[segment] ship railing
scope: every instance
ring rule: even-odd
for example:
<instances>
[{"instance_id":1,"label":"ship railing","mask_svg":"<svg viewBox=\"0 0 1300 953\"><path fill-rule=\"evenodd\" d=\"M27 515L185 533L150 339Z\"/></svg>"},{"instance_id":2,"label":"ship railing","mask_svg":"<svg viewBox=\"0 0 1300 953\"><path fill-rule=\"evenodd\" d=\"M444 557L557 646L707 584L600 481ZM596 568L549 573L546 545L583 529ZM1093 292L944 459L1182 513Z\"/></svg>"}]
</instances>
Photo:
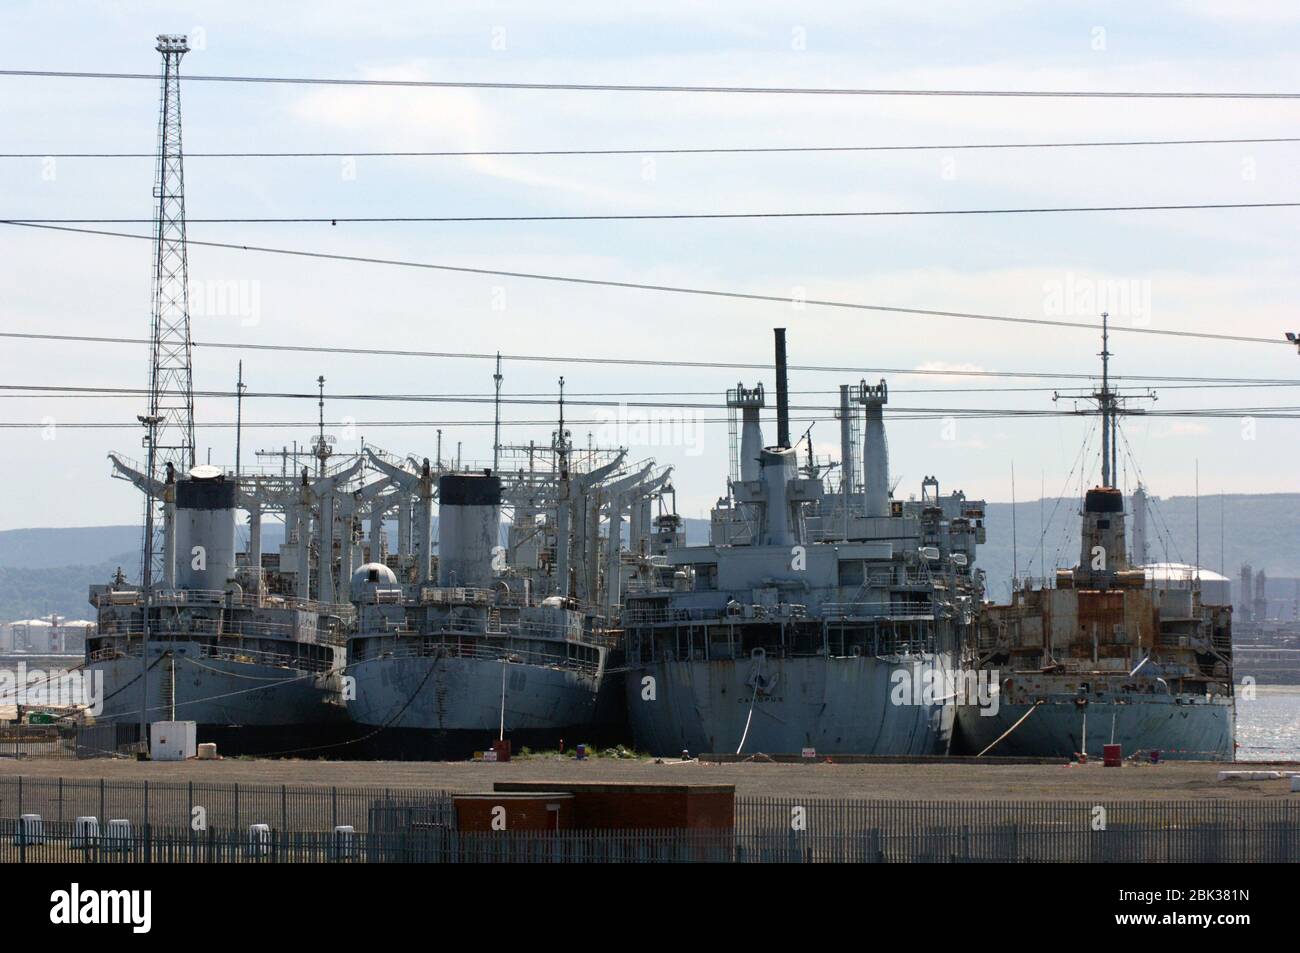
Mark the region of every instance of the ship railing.
<instances>
[{"instance_id":1,"label":"ship railing","mask_svg":"<svg viewBox=\"0 0 1300 953\"><path fill-rule=\"evenodd\" d=\"M578 623L568 625L527 620L508 622L503 622L488 615L477 618L462 619L450 618L433 620L429 626L441 632L448 632L463 636L497 636L535 638L550 641L573 641L591 637L591 633ZM376 635L419 636L425 630L405 619L397 620L383 619L360 630L357 634L364 637Z\"/></svg>"},{"instance_id":2,"label":"ship railing","mask_svg":"<svg viewBox=\"0 0 1300 953\"><path fill-rule=\"evenodd\" d=\"M154 589L151 596L151 604L159 606L176 606L183 605L212 606L216 605L255 609L293 609L321 615L334 615L343 618L350 618L356 612L350 603L329 603L295 597L253 593L246 590L238 594L221 590L197 589Z\"/></svg>"},{"instance_id":3,"label":"ship railing","mask_svg":"<svg viewBox=\"0 0 1300 953\"><path fill-rule=\"evenodd\" d=\"M255 664L267 666L320 673L329 672L333 666L329 660L308 658L286 653L279 653L216 645L204 643L199 645L199 657L207 659Z\"/></svg>"},{"instance_id":4,"label":"ship railing","mask_svg":"<svg viewBox=\"0 0 1300 953\"><path fill-rule=\"evenodd\" d=\"M935 574L929 571L917 571L913 570L900 574L895 572L867 571L862 584L862 589L919 588L927 588L935 585Z\"/></svg>"},{"instance_id":5,"label":"ship railing","mask_svg":"<svg viewBox=\"0 0 1300 953\"><path fill-rule=\"evenodd\" d=\"M911 619L934 620L935 608L930 604L914 604L880 601L861 601L848 603L822 603L819 613L817 607L795 606L788 604L773 606L754 605L745 613L746 606L735 612L710 607L678 608L663 606L627 609L623 616L624 625L644 625L699 622L726 622L737 624L759 621L775 622L822 618L827 621L887 619ZM787 615L782 609L793 610Z\"/></svg>"},{"instance_id":6,"label":"ship railing","mask_svg":"<svg viewBox=\"0 0 1300 953\"><path fill-rule=\"evenodd\" d=\"M634 578L627 581L625 588L626 593L645 594L659 592L667 592L672 591L672 587L664 584L654 579Z\"/></svg>"},{"instance_id":7,"label":"ship railing","mask_svg":"<svg viewBox=\"0 0 1300 953\"><path fill-rule=\"evenodd\" d=\"M363 636L380 635L417 635L419 631L404 618L394 619L382 617L378 619L366 619L363 624L355 633Z\"/></svg>"},{"instance_id":8,"label":"ship railing","mask_svg":"<svg viewBox=\"0 0 1300 953\"><path fill-rule=\"evenodd\" d=\"M494 602L494 593L491 589L467 587L450 587L422 586L419 590L419 600L421 604L442 605L487 605Z\"/></svg>"},{"instance_id":9,"label":"ship railing","mask_svg":"<svg viewBox=\"0 0 1300 953\"><path fill-rule=\"evenodd\" d=\"M229 599L239 599L224 590L199 589L165 588L153 588L151 595L151 600L154 605L217 605L226 604Z\"/></svg>"},{"instance_id":10,"label":"ship railing","mask_svg":"<svg viewBox=\"0 0 1300 953\"><path fill-rule=\"evenodd\" d=\"M802 621L810 618L808 606L801 604L781 603L776 605L753 604L746 606L735 604L730 612L727 608L701 607L679 608L664 606L652 608L632 608L624 610L622 620L624 626L673 623L709 623L726 622L734 624L742 624L755 622L776 623Z\"/></svg>"},{"instance_id":11,"label":"ship railing","mask_svg":"<svg viewBox=\"0 0 1300 953\"><path fill-rule=\"evenodd\" d=\"M720 619L724 614L721 610L709 608L676 608L665 606L650 608L629 608L624 610L622 617L624 625L638 625L680 622L713 621Z\"/></svg>"},{"instance_id":12,"label":"ship railing","mask_svg":"<svg viewBox=\"0 0 1300 953\"><path fill-rule=\"evenodd\" d=\"M479 636L502 636L540 639L550 641L563 641L583 638L583 630L581 626L568 627L561 625L526 621L505 623L489 619L477 620L466 620L450 619L439 620L435 623L438 630L458 635Z\"/></svg>"},{"instance_id":13,"label":"ship railing","mask_svg":"<svg viewBox=\"0 0 1300 953\"><path fill-rule=\"evenodd\" d=\"M495 589L493 593L493 602L496 606L518 608L525 608L537 605L536 597L527 596L522 592L515 590L509 590Z\"/></svg>"},{"instance_id":14,"label":"ship railing","mask_svg":"<svg viewBox=\"0 0 1300 953\"><path fill-rule=\"evenodd\" d=\"M867 602L827 603L822 605L823 617L829 620L891 618L915 618L932 619L936 613L932 604L912 604L889 601L865 601Z\"/></svg>"},{"instance_id":15,"label":"ship railing","mask_svg":"<svg viewBox=\"0 0 1300 953\"><path fill-rule=\"evenodd\" d=\"M786 643L773 639L761 645L748 641L708 641L702 638L686 639L679 636L675 642L667 639L644 640L639 648L633 648L630 654L642 662L665 661L743 661L751 658L755 648L762 648L768 658L790 658L829 657L842 658L872 656L916 656L936 653L935 638L923 636L909 637L881 631L869 637L849 641L832 635L825 641Z\"/></svg>"},{"instance_id":16,"label":"ship railing","mask_svg":"<svg viewBox=\"0 0 1300 953\"><path fill-rule=\"evenodd\" d=\"M149 628L150 639L159 640L202 636L207 637L226 637L230 636L268 638L305 642L327 641L342 637L312 626L248 621L234 621L204 618L191 618L170 624L165 620L154 621ZM116 636L137 637L143 635L144 627L142 619L118 623L108 623L101 627L98 634L102 636Z\"/></svg>"},{"instance_id":17,"label":"ship railing","mask_svg":"<svg viewBox=\"0 0 1300 953\"><path fill-rule=\"evenodd\" d=\"M329 672L333 666L329 660L309 658L287 653L280 653L207 643L199 643L197 657L207 659L255 664L288 669L321 673ZM112 646L96 650L88 654L88 661L92 663L120 658L140 658L139 647L137 643L128 647Z\"/></svg>"},{"instance_id":18,"label":"ship railing","mask_svg":"<svg viewBox=\"0 0 1300 953\"><path fill-rule=\"evenodd\" d=\"M229 605L243 608L266 609L292 609L319 615L331 615L350 619L355 613L354 607L349 603L329 603L289 596L262 594L261 596L245 591L242 595L230 598Z\"/></svg>"},{"instance_id":19,"label":"ship railing","mask_svg":"<svg viewBox=\"0 0 1300 953\"><path fill-rule=\"evenodd\" d=\"M529 620L522 620L515 625L515 630L525 637L537 637L552 640L578 639L584 635L584 629L580 622L570 625L554 623L546 623Z\"/></svg>"},{"instance_id":20,"label":"ship railing","mask_svg":"<svg viewBox=\"0 0 1300 953\"><path fill-rule=\"evenodd\" d=\"M397 640L391 645L385 645L377 657L390 658L454 658L504 662L510 664L522 664L574 670L584 674L597 674L600 668L598 662L554 653L531 650L509 645L495 645L476 640L453 640L425 637Z\"/></svg>"}]
</instances>

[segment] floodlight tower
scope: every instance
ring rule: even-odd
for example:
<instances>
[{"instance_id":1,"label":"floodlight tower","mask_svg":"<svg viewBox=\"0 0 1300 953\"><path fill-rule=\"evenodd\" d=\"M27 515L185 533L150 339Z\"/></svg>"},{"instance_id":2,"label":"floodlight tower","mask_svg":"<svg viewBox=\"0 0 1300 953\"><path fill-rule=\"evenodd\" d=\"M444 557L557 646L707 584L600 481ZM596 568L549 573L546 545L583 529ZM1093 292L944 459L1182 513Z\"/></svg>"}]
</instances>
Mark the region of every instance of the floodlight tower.
<instances>
[{"instance_id":1,"label":"floodlight tower","mask_svg":"<svg viewBox=\"0 0 1300 953\"><path fill-rule=\"evenodd\" d=\"M185 36L158 35L156 49L162 56L162 77L158 148L156 156L153 291L149 416L158 418L153 456L155 468L172 464L178 473L188 473L194 464L195 447L193 413L192 347L188 298L188 281L179 70L180 60L189 49Z\"/></svg>"}]
</instances>

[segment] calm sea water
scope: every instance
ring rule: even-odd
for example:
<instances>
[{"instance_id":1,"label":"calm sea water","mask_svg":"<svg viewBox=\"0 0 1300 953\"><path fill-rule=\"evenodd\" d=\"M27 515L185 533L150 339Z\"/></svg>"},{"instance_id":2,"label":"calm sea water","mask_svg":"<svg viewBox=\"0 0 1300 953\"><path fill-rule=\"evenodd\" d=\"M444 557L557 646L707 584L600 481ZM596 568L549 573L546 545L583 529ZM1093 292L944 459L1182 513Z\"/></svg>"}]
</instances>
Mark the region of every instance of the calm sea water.
<instances>
[{"instance_id":1,"label":"calm sea water","mask_svg":"<svg viewBox=\"0 0 1300 953\"><path fill-rule=\"evenodd\" d=\"M1277 760L1300 760L1300 686L1257 686L1255 700L1247 700L1239 696L1237 702L1237 759L1242 761Z\"/></svg>"}]
</instances>

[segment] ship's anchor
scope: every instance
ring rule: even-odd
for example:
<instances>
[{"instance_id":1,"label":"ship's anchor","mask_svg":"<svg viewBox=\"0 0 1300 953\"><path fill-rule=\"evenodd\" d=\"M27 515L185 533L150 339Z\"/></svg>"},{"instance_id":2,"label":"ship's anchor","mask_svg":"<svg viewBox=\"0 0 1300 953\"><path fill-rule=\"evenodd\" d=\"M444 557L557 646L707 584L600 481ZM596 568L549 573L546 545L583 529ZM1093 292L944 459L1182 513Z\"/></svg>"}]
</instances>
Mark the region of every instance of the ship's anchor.
<instances>
[{"instance_id":1,"label":"ship's anchor","mask_svg":"<svg viewBox=\"0 0 1300 953\"><path fill-rule=\"evenodd\" d=\"M772 694L779 679L779 673L768 673L767 668L767 662L764 648L754 648L751 654L751 670L746 682L754 694Z\"/></svg>"},{"instance_id":2,"label":"ship's anchor","mask_svg":"<svg viewBox=\"0 0 1300 953\"><path fill-rule=\"evenodd\" d=\"M766 656L763 648L754 648L751 653L751 670L746 682L751 691L750 703L744 729L736 752L738 755L742 752L750 730L756 698L760 692L766 694L770 692L776 683L776 676L769 676L766 672Z\"/></svg>"}]
</instances>

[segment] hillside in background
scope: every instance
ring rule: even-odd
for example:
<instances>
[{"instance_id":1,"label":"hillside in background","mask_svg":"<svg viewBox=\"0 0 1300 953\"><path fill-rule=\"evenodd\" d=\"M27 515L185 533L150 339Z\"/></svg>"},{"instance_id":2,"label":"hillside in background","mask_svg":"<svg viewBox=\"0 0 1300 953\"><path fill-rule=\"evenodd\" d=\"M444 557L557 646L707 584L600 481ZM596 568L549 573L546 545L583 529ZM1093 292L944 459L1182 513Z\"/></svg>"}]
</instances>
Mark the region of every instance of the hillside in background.
<instances>
[{"instance_id":1,"label":"hillside in background","mask_svg":"<svg viewBox=\"0 0 1300 953\"><path fill-rule=\"evenodd\" d=\"M132 565L138 564L138 555L142 542L142 527L118 525L80 528L38 528L0 531L0 568L31 570L102 563L125 553L132 553Z\"/></svg>"},{"instance_id":2,"label":"hillside in background","mask_svg":"<svg viewBox=\"0 0 1300 953\"><path fill-rule=\"evenodd\" d=\"M85 595L91 582L107 582L118 565L133 579L138 572L141 531L137 526L0 530L0 622L52 613L80 619L91 613ZM1290 604L1295 594L1293 579L1300 578L1300 494L1202 496L1199 506L1201 566L1225 572L1234 582L1243 561L1268 572L1271 598ZM1050 574L1057 567L1070 567L1078 560L1078 499L1028 501L1015 505L1016 561L1021 575L1041 575L1044 561ZM1152 559L1193 563L1196 554L1197 501L1190 496L1153 500L1148 534ZM987 543L979 549L977 564L986 571L991 598L1007 598L1012 570L1012 506L1006 503L987 504ZM688 544L707 543L708 520L685 519ZM282 540L282 527L269 522L264 529L264 547L272 552ZM1040 534L1040 511L1047 532ZM241 544L246 538L246 530L240 530Z\"/></svg>"},{"instance_id":3,"label":"hillside in background","mask_svg":"<svg viewBox=\"0 0 1300 953\"><path fill-rule=\"evenodd\" d=\"M67 619L94 619L94 610L87 601L89 586L94 583L109 583L118 565L126 571L139 560L132 552L95 564L51 567L35 570L0 567L0 623L45 616L55 613Z\"/></svg>"},{"instance_id":4,"label":"hillside in background","mask_svg":"<svg viewBox=\"0 0 1300 953\"><path fill-rule=\"evenodd\" d=\"M1199 564L1204 568L1222 572L1235 582L1242 563L1264 570L1277 585L1270 585L1270 597L1291 600L1295 592L1291 580L1300 576L1300 494L1236 495L1200 497L1199 506ZM1041 576L1044 562L1050 576L1057 567L1069 567L1078 562L1080 501L1074 498L1042 500L1042 519L1047 531L1040 534L1040 502L1035 500L1015 505L1016 562L1021 575ZM1150 560L1197 563L1197 500L1193 497L1150 498L1148 542ZM1012 506L1007 503L989 503L987 510L988 542L978 551L977 562L987 573L990 598L1007 598L1012 570ZM1043 558L1039 559L1041 535Z\"/></svg>"}]
</instances>

